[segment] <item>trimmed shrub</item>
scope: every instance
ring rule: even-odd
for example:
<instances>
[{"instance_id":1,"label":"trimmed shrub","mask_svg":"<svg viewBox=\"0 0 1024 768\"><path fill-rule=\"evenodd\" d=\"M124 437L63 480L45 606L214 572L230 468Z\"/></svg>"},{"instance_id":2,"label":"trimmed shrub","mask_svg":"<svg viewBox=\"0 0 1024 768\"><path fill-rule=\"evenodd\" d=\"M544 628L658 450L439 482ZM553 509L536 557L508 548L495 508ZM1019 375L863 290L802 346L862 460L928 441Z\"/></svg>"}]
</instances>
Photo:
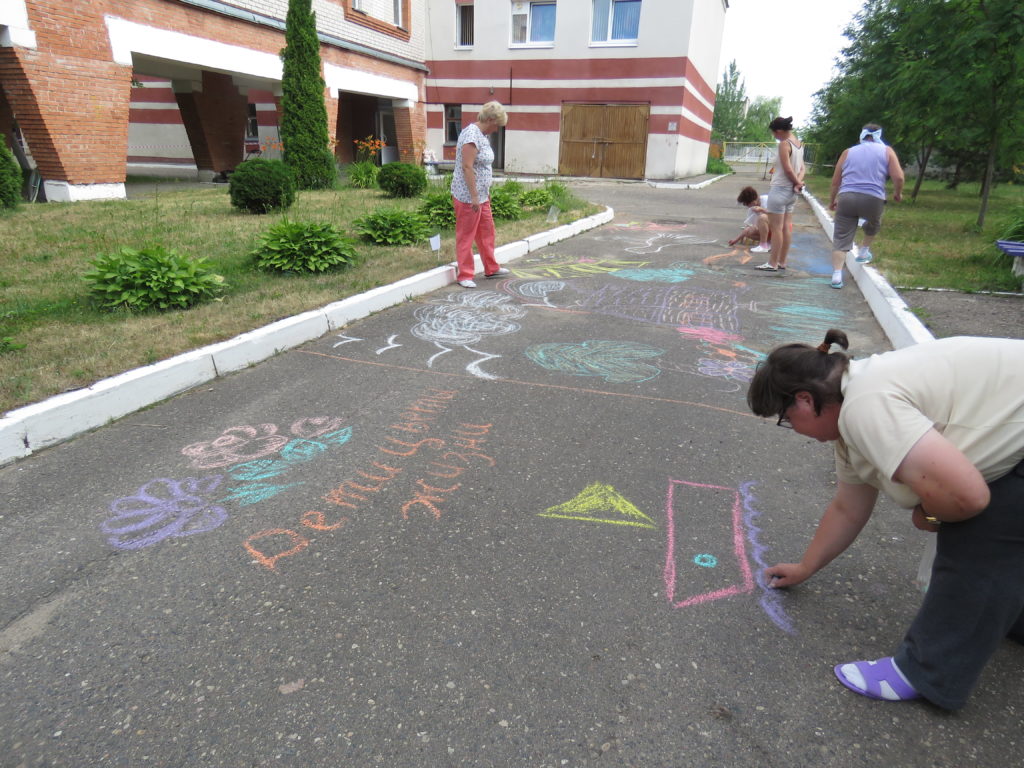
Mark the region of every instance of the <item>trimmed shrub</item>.
<instances>
[{"instance_id":1,"label":"trimmed shrub","mask_svg":"<svg viewBox=\"0 0 1024 768\"><path fill-rule=\"evenodd\" d=\"M193 259L158 245L139 250L123 247L117 252L100 256L88 263L93 268L82 276L89 285L91 295L98 301L101 308L109 310L124 309L131 311L183 309L204 301L219 297L226 286L222 276L212 272L206 259L201 258Z\"/></svg>"},{"instance_id":2,"label":"trimmed shrub","mask_svg":"<svg viewBox=\"0 0 1024 768\"><path fill-rule=\"evenodd\" d=\"M321 75L320 44L311 0L289 0L286 18L285 47L281 53L283 66L281 108L280 135L284 148L284 160L294 171L298 189L321 189L333 187L338 176L333 155L329 149L326 106L324 100L325 83Z\"/></svg>"},{"instance_id":3,"label":"trimmed shrub","mask_svg":"<svg viewBox=\"0 0 1024 768\"><path fill-rule=\"evenodd\" d=\"M420 166L398 162L385 164L380 170L377 179L378 186L390 197L403 198L415 197L423 192L427 185L427 179L426 172Z\"/></svg>"},{"instance_id":4,"label":"trimmed shrub","mask_svg":"<svg viewBox=\"0 0 1024 768\"><path fill-rule=\"evenodd\" d=\"M455 213L451 193L444 189L433 189L424 195L423 201L418 212L425 221L433 227L441 229L453 229L455 225Z\"/></svg>"},{"instance_id":5,"label":"trimmed shrub","mask_svg":"<svg viewBox=\"0 0 1024 768\"><path fill-rule=\"evenodd\" d=\"M282 220L261 235L251 255L258 269L290 273L316 273L353 264L356 260L355 241L344 236L330 224Z\"/></svg>"},{"instance_id":6,"label":"trimmed shrub","mask_svg":"<svg viewBox=\"0 0 1024 768\"><path fill-rule=\"evenodd\" d=\"M0 133L0 209L15 209L22 200L22 193L23 175L21 167L6 144L4 135Z\"/></svg>"},{"instance_id":7,"label":"trimmed shrub","mask_svg":"<svg viewBox=\"0 0 1024 768\"><path fill-rule=\"evenodd\" d=\"M295 199L296 182L292 170L280 160L271 160L260 158L256 158L240 163L229 178L229 192L231 203L234 207L254 213L261 214L274 210L285 209L291 206Z\"/></svg>"},{"instance_id":8,"label":"trimmed shrub","mask_svg":"<svg viewBox=\"0 0 1024 768\"><path fill-rule=\"evenodd\" d=\"M419 214L395 209L385 209L356 219L353 223L355 230L365 239L380 245L411 245L424 241L429 235L429 227Z\"/></svg>"}]
</instances>

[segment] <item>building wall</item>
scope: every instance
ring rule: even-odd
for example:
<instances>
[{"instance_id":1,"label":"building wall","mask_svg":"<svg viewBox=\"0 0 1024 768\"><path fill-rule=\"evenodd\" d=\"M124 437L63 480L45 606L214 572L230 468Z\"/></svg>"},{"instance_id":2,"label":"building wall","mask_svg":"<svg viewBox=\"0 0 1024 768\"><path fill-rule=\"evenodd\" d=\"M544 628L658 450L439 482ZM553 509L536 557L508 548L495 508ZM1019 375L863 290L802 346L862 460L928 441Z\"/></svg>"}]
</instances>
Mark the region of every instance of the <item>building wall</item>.
<instances>
[{"instance_id":1,"label":"building wall","mask_svg":"<svg viewBox=\"0 0 1024 768\"><path fill-rule=\"evenodd\" d=\"M474 43L470 49L455 46L455 6L451 0L429 0L427 143L436 156L451 156L451 148L444 145L444 104L462 105L464 125L472 121L480 104L493 98L505 104L511 117L506 132L505 170L547 174L557 171L561 109L564 102L625 103L650 103L646 175L650 178L671 178L703 173L706 164L714 102L714 89L726 7L723 0L644 0L636 44L598 44L590 42L593 0L558 0L554 44L515 45L511 41L511 3L493 0L475 0Z\"/></svg>"},{"instance_id":2,"label":"building wall","mask_svg":"<svg viewBox=\"0 0 1024 768\"><path fill-rule=\"evenodd\" d=\"M5 0L0 5L0 87L31 148L50 199L82 199L123 195L134 79L144 75L170 80L180 102L183 97L201 106L203 85L223 87L223 76L243 97L253 89L279 93L282 70L279 52L284 45L283 24L287 9L287 0L238 0L230 5L212 0L74 0ZM339 89L394 98L410 114L422 113L424 18L422 0L402 0L408 29L401 29L366 14L353 15L351 0L314 0L322 35L329 41L321 46L328 105L336 108ZM227 167L242 161L242 143L239 135L237 156ZM209 135L221 143L215 126Z\"/></svg>"}]
</instances>

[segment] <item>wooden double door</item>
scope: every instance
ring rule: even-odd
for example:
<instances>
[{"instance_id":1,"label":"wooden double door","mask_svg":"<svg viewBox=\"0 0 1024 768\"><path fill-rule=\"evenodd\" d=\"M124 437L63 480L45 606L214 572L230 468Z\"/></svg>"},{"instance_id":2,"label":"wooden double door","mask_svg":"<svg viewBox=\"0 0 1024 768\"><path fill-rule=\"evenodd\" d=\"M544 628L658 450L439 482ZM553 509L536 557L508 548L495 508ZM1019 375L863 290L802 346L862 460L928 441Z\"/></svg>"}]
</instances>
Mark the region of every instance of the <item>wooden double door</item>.
<instances>
[{"instance_id":1,"label":"wooden double door","mask_svg":"<svg viewBox=\"0 0 1024 768\"><path fill-rule=\"evenodd\" d=\"M650 108L649 104L597 104L567 103L562 105L559 162L559 175L611 178L640 179L644 177Z\"/></svg>"}]
</instances>

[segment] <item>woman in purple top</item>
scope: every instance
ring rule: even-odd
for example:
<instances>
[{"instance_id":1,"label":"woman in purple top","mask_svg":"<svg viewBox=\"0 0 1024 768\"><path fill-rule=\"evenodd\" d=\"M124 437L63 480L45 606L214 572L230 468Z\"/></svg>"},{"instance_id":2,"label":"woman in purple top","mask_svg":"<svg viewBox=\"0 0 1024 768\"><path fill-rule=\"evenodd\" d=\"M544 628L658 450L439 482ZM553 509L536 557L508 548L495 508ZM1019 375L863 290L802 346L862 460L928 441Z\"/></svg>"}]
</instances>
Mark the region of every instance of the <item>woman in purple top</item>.
<instances>
[{"instance_id":1,"label":"woman in purple top","mask_svg":"<svg viewBox=\"0 0 1024 768\"><path fill-rule=\"evenodd\" d=\"M456 257L458 266L457 281L462 287L475 288L474 276L475 268L472 246L475 241L479 250L486 278L508 274L508 270L499 266L494 256L495 230L490 206L489 189L491 185L494 153L487 136L507 124L507 113L500 103L492 101L482 105L476 121L461 131L457 144L454 173L451 188L456 217Z\"/></svg>"},{"instance_id":2,"label":"woman in purple top","mask_svg":"<svg viewBox=\"0 0 1024 768\"><path fill-rule=\"evenodd\" d=\"M851 250L859 221L863 221L864 238L855 260L859 263L868 263L874 258L869 248L879 230L886 199L886 180L891 177L893 184L893 200L901 202L904 182L904 174L896 153L882 142L882 128L870 122L861 131L859 144L844 150L836 165L831 185L830 208L835 211L832 262L833 267L832 288L843 288L842 272L847 253Z\"/></svg>"}]
</instances>

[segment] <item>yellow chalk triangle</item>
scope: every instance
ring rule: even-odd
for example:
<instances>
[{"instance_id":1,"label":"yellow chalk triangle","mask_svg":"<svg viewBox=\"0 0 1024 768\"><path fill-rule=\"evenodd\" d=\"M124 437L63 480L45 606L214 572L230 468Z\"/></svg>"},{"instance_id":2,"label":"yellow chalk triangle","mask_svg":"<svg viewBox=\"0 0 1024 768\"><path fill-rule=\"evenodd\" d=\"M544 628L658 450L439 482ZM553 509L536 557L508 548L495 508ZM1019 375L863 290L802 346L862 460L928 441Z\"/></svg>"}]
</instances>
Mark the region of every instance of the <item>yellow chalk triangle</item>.
<instances>
[{"instance_id":1,"label":"yellow chalk triangle","mask_svg":"<svg viewBox=\"0 0 1024 768\"><path fill-rule=\"evenodd\" d=\"M599 483L592 483L571 500L549 508L538 516L648 528L655 528L653 521L611 486Z\"/></svg>"}]
</instances>

